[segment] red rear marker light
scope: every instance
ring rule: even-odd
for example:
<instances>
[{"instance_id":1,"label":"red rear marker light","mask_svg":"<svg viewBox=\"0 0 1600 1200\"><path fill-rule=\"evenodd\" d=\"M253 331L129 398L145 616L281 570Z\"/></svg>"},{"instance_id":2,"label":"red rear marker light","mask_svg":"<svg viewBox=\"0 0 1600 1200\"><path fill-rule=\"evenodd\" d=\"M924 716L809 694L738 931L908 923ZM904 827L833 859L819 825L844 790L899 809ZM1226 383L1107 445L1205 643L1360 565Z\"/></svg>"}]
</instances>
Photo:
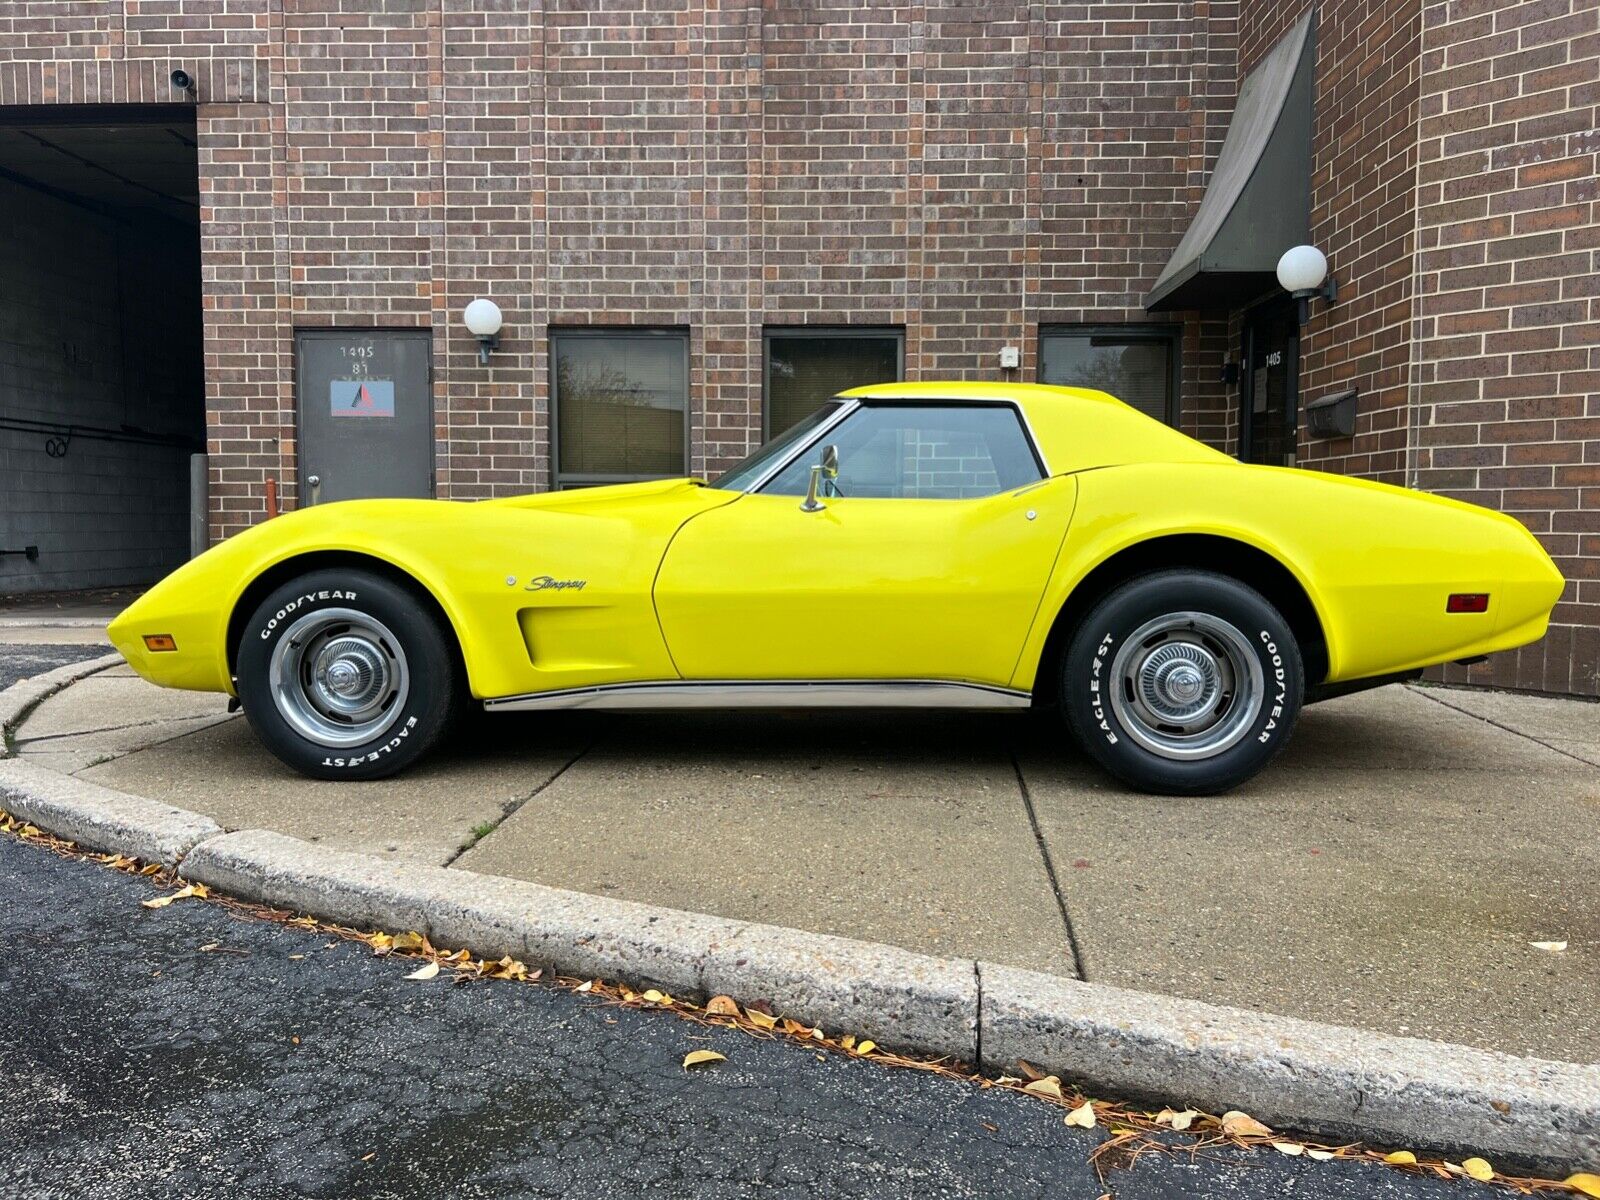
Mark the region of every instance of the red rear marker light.
<instances>
[{"instance_id":1,"label":"red rear marker light","mask_svg":"<svg viewBox=\"0 0 1600 1200\"><path fill-rule=\"evenodd\" d=\"M1483 613L1487 611L1490 597L1488 593L1456 593L1449 595L1446 608L1447 613Z\"/></svg>"},{"instance_id":2,"label":"red rear marker light","mask_svg":"<svg viewBox=\"0 0 1600 1200\"><path fill-rule=\"evenodd\" d=\"M171 635L144 635L143 640L148 650L152 652L170 652L178 650L175 640Z\"/></svg>"}]
</instances>

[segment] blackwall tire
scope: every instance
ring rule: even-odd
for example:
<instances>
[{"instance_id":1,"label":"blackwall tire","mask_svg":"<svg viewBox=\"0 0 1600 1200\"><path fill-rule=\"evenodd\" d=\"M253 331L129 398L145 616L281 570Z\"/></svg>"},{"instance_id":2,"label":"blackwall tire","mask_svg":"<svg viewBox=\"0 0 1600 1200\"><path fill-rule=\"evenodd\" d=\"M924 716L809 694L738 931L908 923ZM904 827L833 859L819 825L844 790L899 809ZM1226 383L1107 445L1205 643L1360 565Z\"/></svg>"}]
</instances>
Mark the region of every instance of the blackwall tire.
<instances>
[{"instance_id":1,"label":"blackwall tire","mask_svg":"<svg viewBox=\"0 0 1600 1200\"><path fill-rule=\"evenodd\" d=\"M1073 634L1062 664L1061 706L1071 731L1086 752L1110 773L1139 790L1169 795L1204 795L1225 792L1259 773L1286 744L1301 708L1304 686L1302 660L1296 640L1283 616L1255 590L1232 578L1203 571L1168 571L1142 576L1121 585L1097 603Z\"/></svg>"},{"instance_id":2,"label":"blackwall tire","mask_svg":"<svg viewBox=\"0 0 1600 1200\"><path fill-rule=\"evenodd\" d=\"M448 634L414 594L386 578L359 570L328 569L309 573L273 591L245 621L237 657L237 688L247 720L262 743L279 759L302 774L319 779L369 780L395 775L425 755L449 729L464 690Z\"/></svg>"}]
</instances>

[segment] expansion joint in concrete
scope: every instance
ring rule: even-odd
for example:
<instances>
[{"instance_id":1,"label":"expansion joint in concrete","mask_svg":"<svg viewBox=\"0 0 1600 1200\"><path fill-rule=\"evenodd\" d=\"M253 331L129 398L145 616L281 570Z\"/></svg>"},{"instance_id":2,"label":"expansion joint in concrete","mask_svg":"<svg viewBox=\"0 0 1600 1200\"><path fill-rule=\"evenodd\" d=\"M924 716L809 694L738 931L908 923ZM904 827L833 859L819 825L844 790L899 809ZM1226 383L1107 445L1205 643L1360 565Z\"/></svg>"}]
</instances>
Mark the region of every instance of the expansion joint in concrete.
<instances>
[{"instance_id":1,"label":"expansion joint in concrete","mask_svg":"<svg viewBox=\"0 0 1600 1200\"><path fill-rule=\"evenodd\" d=\"M1042 829L1029 787L1023 773L1018 755L1012 750L1011 760L1019 791L1061 920L1072 960L1074 976L1079 980L1088 981L1084 955L1071 916L1049 846Z\"/></svg>"}]
</instances>

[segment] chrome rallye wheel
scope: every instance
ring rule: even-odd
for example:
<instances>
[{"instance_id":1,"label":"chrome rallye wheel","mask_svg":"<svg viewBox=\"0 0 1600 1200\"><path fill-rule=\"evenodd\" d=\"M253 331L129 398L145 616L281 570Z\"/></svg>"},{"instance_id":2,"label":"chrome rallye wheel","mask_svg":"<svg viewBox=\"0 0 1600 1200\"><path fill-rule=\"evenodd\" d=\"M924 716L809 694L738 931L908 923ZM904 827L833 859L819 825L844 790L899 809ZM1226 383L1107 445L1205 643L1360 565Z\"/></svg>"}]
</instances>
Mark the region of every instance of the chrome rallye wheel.
<instances>
[{"instance_id":1,"label":"chrome rallye wheel","mask_svg":"<svg viewBox=\"0 0 1600 1200\"><path fill-rule=\"evenodd\" d=\"M1173 571L1144 576L1124 584L1100 601L1073 634L1063 663L1062 704L1069 726L1086 751L1110 772L1139 789L1170 794L1206 794L1227 790L1255 774L1277 753L1289 736L1302 701L1303 683L1300 653L1286 621L1262 596L1237 580L1205 572Z\"/></svg>"},{"instance_id":2,"label":"chrome rallye wheel","mask_svg":"<svg viewBox=\"0 0 1600 1200\"><path fill-rule=\"evenodd\" d=\"M448 727L460 691L455 658L437 621L417 598L390 580L362 571L327 570L310 573L278 589L260 604L244 626L237 659L238 691L248 720L262 742L285 763L310 776L321 778L373 779L395 774L429 750Z\"/></svg>"}]
</instances>

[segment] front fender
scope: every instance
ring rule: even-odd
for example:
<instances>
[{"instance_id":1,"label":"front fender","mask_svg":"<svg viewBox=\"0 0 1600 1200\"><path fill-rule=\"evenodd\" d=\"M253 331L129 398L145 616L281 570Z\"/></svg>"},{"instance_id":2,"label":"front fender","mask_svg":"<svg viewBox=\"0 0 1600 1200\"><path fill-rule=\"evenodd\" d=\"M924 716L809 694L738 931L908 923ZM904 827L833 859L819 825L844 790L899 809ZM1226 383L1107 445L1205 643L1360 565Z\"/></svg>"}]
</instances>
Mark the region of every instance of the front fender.
<instances>
[{"instance_id":1,"label":"front fender","mask_svg":"<svg viewBox=\"0 0 1600 1200\"><path fill-rule=\"evenodd\" d=\"M115 645L142 675L166 686L233 692L227 644L230 617L256 579L303 556L336 554L373 558L411 578L435 598L459 641L473 696L488 697L637 677L664 678L674 675L654 614L649 587L667 540L690 512L726 500L705 489L685 486L679 493L627 508L592 503L567 509L409 500L351 501L292 512L238 534L175 571L117 618L109 629ZM179 650L152 655L142 644L145 634L173 635ZM544 577L581 586L529 588L532 581Z\"/></svg>"}]
</instances>

